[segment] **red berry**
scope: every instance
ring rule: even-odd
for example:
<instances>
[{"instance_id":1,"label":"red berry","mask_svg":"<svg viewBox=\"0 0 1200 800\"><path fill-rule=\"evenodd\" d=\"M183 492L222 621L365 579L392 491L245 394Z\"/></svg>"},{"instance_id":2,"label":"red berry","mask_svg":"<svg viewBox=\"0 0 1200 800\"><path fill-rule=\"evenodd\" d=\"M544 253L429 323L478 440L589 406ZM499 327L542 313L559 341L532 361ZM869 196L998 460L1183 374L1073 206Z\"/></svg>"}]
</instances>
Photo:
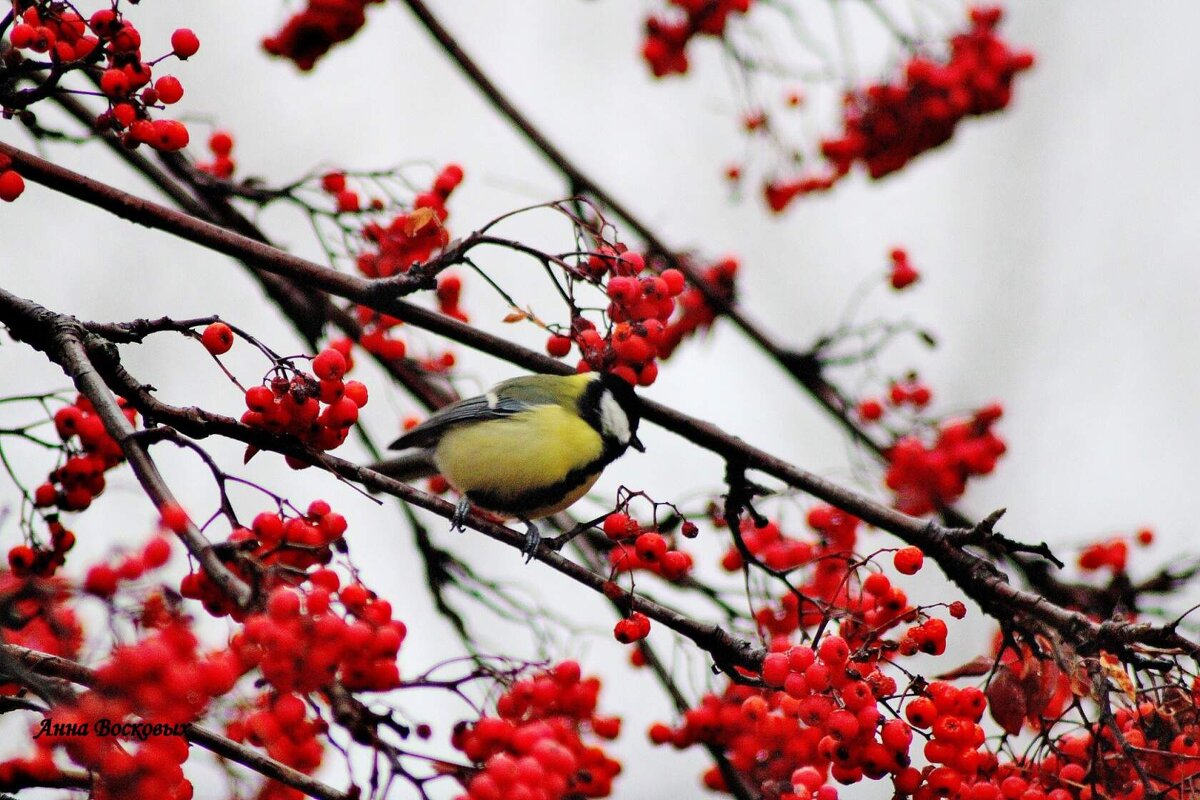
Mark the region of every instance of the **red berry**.
<instances>
[{"instance_id":1,"label":"red berry","mask_svg":"<svg viewBox=\"0 0 1200 800\"><path fill-rule=\"evenodd\" d=\"M634 547L637 554L643 561L653 562L658 561L666 554L668 547L666 541L659 533L647 532L639 535L635 541Z\"/></svg>"},{"instance_id":2,"label":"red berry","mask_svg":"<svg viewBox=\"0 0 1200 800\"><path fill-rule=\"evenodd\" d=\"M43 508L55 505L57 500L57 491L52 483L43 483L37 487L34 493L34 503L36 507Z\"/></svg>"},{"instance_id":3,"label":"red berry","mask_svg":"<svg viewBox=\"0 0 1200 800\"><path fill-rule=\"evenodd\" d=\"M317 355L312 362L313 373L321 380L339 380L344 376L347 367L345 358L338 350L327 348Z\"/></svg>"},{"instance_id":4,"label":"red berry","mask_svg":"<svg viewBox=\"0 0 1200 800\"><path fill-rule=\"evenodd\" d=\"M33 549L26 545L19 545L10 549L8 556L8 563L13 572L18 575L26 575L32 567L36 559L36 555Z\"/></svg>"},{"instance_id":5,"label":"red berry","mask_svg":"<svg viewBox=\"0 0 1200 800\"><path fill-rule=\"evenodd\" d=\"M167 502L160 507L161 523L164 528L176 533L182 533L187 530L188 518L186 511L176 503L172 502Z\"/></svg>"},{"instance_id":6,"label":"red berry","mask_svg":"<svg viewBox=\"0 0 1200 800\"><path fill-rule=\"evenodd\" d=\"M625 538L638 529L637 523L626 514L618 512L607 515L603 525L603 529L605 533L610 539L617 540Z\"/></svg>"},{"instance_id":7,"label":"red berry","mask_svg":"<svg viewBox=\"0 0 1200 800\"><path fill-rule=\"evenodd\" d=\"M188 143L190 138L186 125L176 120L161 119L153 121L149 142L153 148L166 152L171 152L183 149Z\"/></svg>"},{"instance_id":8,"label":"red berry","mask_svg":"<svg viewBox=\"0 0 1200 800\"><path fill-rule=\"evenodd\" d=\"M901 573L906 575L910 575L914 574L920 570L923 564L924 556L920 548L913 546L906 546L895 553L893 560L895 568Z\"/></svg>"},{"instance_id":9,"label":"red berry","mask_svg":"<svg viewBox=\"0 0 1200 800\"><path fill-rule=\"evenodd\" d=\"M178 58L186 60L198 51L200 44L199 40L195 33L189 29L185 28L181 28L174 31L171 37L171 43L174 53Z\"/></svg>"},{"instance_id":10,"label":"red berry","mask_svg":"<svg viewBox=\"0 0 1200 800\"><path fill-rule=\"evenodd\" d=\"M234 342L234 335L232 329L226 324L222 322L216 322L207 326L201 335L201 341L205 348L214 356L222 355L230 350Z\"/></svg>"},{"instance_id":11,"label":"red berry","mask_svg":"<svg viewBox=\"0 0 1200 800\"><path fill-rule=\"evenodd\" d=\"M161 537L156 537L147 544L143 551L142 558L144 563L147 568L154 568L161 567L169 560L171 548L169 540Z\"/></svg>"},{"instance_id":12,"label":"red berry","mask_svg":"<svg viewBox=\"0 0 1200 800\"><path fill-rule=\"evenodd\" d=\"M14 170L9 169L0 172L0 200L7 202L11 202L18 198L23 192L25 187L24 181L21 175Z\"/></svg>"},{"instance_id":13,"label":"red berry","mask_svg":"<svg viewBox=\"0 0 1200 800\"><path fill-rule=\"evenodd\" d=\"M208 143L209 149L217 156L229 156L232 150L234 142L231 134L223 131L216 131L210 137Z\"/></svg>"},{"instance_id":14,"label":"red berry","mask_svg":"<svg viewBox=\"0 0 1200 800\"><path fill-rule=\"evenodd\" d=\"M110 565L101 564L92 567L85 576L84 587L85 591L104 597L109 597L115 593L118 581L116 572Z\"/></svg>"},{"instance_id":15,"label":"red berry","mask_svg":"<svg viewBox=\"0 0 1200 800\"><path fill-rule=\"evenodd\" d=\"M785 653L770 653L764 658L761 673L763 681L770 686L778 687L782 686L790 670L788 658Z\"/></svg>"},{"instance_id":16,"label":"red berry","mask_svg":"<svg viewBox=\"0 0 1200 800\"><path fill-rule=\"evenodd\" d=\"M130 89L130 81L124 70L113 68L104 71L100 77L100 87L102 92L110 97L115 97L124 95L128 93Z\"/></svg>"},{"instance_id":17,"label":"red berry","mask_svg":"<svg viewBox=\"0 0 1200 800\"><path fill-rule=\"evenodd\" d=\"M368 401L368 390L365 384L355 380L345 381L344 388L344 396L350 399L360 408L364 407Z\"/></svg>"},{"instance_id":18,"label":"red berry","mask_svg":"<svg viewBox=\"0 0 1200 800\"><path fill-rule=\"evenodd\" d=\"M549 337L546 345L546 349L549 355L558 358L566 356L570 351L572 343L569 337L558 335L553 335Z\"/></svg>"},{"instance_id":19,"label":"red berry","mask_svg":"<svg viewBox=\"0 0 1200 800\"><path fill-rule=\"evenodd\" d=\"M685 286L685 277L681 271L672 268L665 270L661 273L661 277L666 284L668 292L671 296L677 296L682 292Z\"/></svg>"},{"instance_id":20,"label":"red berry","mask_svg":"<svg viewBox=\"0 0 1200 800\"><path fill-rule=\"evenodd\" d=\"M158 79L155 83L154 88L160 101L169 105L177 102L182 98L184 93L182 85L178 79L172 76L165 76Z\"/></svg>"},{"instance_id":21,"label":"red berry","mask_svg":"<svg viewBox=\"0 0 1200 800\"><path fill-rule=\"evenodd\" d=\"M329 172L322 176L321 181L322 189L326 192L332 195L336 195L346 189L346 179L344 173L338 172Z\"/></svg>"},{"instance_id":22,"label":"red berry","mask_svg":"<svg viewBox=\"0 0 1200 800\"><path fill-rule=\"evenodd\" d=\"M857 409L858 416L864 421L873 422L878 420L882 417L884 409L881 403L875 399L867 399L860 402Z\"/></svg>"}]
</instances>

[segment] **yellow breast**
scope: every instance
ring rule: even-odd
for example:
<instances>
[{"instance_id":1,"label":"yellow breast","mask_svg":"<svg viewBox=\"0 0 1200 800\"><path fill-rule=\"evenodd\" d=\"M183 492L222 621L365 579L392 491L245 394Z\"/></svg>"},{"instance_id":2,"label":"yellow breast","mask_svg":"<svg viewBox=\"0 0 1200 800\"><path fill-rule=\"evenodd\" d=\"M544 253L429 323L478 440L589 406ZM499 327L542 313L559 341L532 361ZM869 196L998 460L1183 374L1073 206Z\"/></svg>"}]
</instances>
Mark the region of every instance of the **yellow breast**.
<instances>
[{"instance_id":1,"label":"yellow breast","mask_svg":"<svg viewBox=\"0 0 1200 800\"><path fill-rule=\"evenodd\" d=\"M502 419L468 424L447 431L434 450L434 463L451 485L485 508L527 518L536 518L560 511L582 497L594 483L602 469L603 441L595 429L576 414L562 407L546 405Z\"/></svg>"}]
</instances>

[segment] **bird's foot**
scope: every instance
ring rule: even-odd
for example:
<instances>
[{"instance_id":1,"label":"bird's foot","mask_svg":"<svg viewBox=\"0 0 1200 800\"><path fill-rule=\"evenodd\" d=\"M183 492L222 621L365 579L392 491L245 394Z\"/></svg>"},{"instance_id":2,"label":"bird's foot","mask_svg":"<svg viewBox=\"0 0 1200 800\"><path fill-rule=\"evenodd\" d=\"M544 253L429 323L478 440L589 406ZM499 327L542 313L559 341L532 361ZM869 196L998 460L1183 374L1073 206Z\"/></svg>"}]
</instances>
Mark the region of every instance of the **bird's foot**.
<instances>
[{"instance_id":1,"label":"bird's foot","mask_svg":"<svg viewBox=\"0 0 1200 800\"><path fill-rule=\"evenodd\" d=\"M542 540L541 532L534 522L527 520L523 520L526 526L526 535L525 542L522 548L522 552L526 557L526 563L529 563L533 558L538 550Z\"/></svg>"},{"instance_id":2,"label":"bird's foot","mask_svg":"<svg viewBox=\"0 0 1200 800\"><path fill-rule=\"evenodd\" d=\"M465 519L469 512L471 506L470 502L465 495L457 503L454 513L451 518L451 531L456 530L462 532L466 530L465 523Z\"/></svg>"}]
</instances>

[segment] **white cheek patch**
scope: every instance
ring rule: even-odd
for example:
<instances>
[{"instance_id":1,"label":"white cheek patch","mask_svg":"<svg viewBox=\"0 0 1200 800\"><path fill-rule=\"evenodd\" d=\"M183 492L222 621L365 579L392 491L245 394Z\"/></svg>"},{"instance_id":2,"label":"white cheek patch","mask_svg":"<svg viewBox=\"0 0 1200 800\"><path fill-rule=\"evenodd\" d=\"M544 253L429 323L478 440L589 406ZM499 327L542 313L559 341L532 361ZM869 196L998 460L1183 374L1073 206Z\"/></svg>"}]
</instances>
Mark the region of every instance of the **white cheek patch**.
<instances>
[{"instance_id":1,"label":"white cheek patch","mask_svg":"<svg viewBox=\"0 0 1200 800\"><path fill-rule=\"evenodd\" d=\"M599 404L600 418L603 433L615 439L622 445L627 445L631 438L631 434L628 416L609 390L605 390L601 395Z\"/></svg>"}]
</instances>

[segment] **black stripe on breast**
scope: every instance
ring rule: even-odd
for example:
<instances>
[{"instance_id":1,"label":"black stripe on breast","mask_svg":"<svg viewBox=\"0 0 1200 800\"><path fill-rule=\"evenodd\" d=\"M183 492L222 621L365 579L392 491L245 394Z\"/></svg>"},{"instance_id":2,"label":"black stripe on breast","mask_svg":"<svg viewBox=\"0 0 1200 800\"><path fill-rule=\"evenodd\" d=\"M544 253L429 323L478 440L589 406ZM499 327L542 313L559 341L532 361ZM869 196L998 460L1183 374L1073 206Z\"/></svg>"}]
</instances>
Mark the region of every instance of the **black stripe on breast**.
<instances>
[{"instance_id":1,"label":"black stripe on breast","mask_svg":"<svg viewBox=\"0 0 1200 800\"><path fill-rule=\"evenodd\" d=\"M527 512L555 504L571 491L579 487L589 478L602 470L615 458L606 453L599 458L581 467L573 469L557 482L516 496L501 496L495 493L475 490L466 492L468 499L483 509L518 517Z\"/></svg>"}]
</instances>

